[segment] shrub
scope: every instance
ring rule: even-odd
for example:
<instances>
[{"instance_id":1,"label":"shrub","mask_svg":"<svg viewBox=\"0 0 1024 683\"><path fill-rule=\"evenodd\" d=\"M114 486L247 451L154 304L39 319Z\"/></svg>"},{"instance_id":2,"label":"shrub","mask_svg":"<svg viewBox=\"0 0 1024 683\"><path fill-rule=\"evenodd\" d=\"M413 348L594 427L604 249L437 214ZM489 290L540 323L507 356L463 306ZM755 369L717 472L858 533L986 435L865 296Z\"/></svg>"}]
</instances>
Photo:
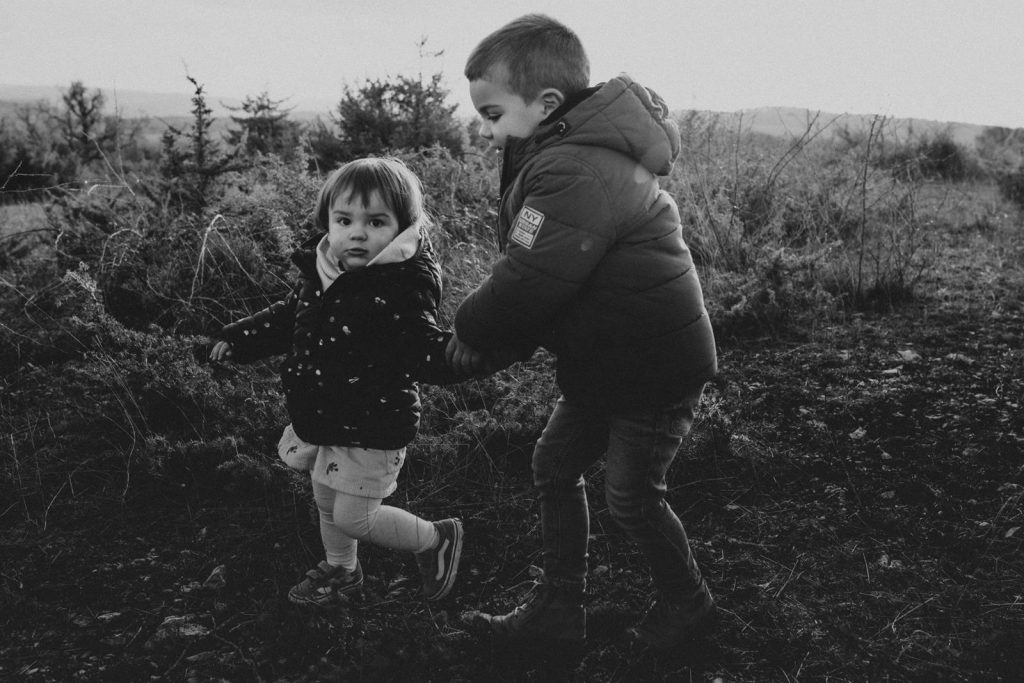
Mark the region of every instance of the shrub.
<instances>
[{"instance_id":1,"label":"shrub","mask_svg":"<svg viewBox=\"0 0 1024 683\"><path fill-rule=\"evenodd\" d=\"M891 173L878 159L885 153L883 120L877 118L861 137L839 136L836 140L812 139L806 134L791 141L768 141L728 130L719 137L704 135L693 120L689 135L700 142L702 154L688 154L665 185L676 198L684 224L684 235L703 274L715 325L733 335L767 329L775 333L800 326L810 318L804 312L837 313L842 306L861 307L883 301L890 304L913 295L914 287L934 264L929 234L942 204L921 199L930 183L920 174L911 179Z\"/></svg>"},{"instance_id":2,"label":"shrub","mask_svg":"<svg viewBox=\"0 0 1024 683\"><path fill-rule=\"evenodd\" d=\"M297 123L288 119L289 110L280 109L285 100L272 100L265 91L255 97L247 96L239 107L228 108L243 115L234 115L230 118L239 127L229 130L227 142L231 147L240 149L244 154L250 157L272 154L278 156L287 161L292 159L301 149L298 144L301 126Z\"/></svg>"},{"instance_id":3,"label":"shrub","mask_svg":"<svg viewBox=\"0 0 1024 683\"><path fill-rule=\"evenodd\" d=\"M836 301L834 295L827 290L823 273L827 268L828 249L804 255L779 248L772 253L765 253L755 260L746 272L724 271L710 271L704 278L707 307L718 337L722 339L770 334L782 334L807 325L811 326L834 309Z\"/></svg>"},{"instance_id":4,"label":"shrub","mask_svg":"<svg viewBox=\"0 0 1024 683\"><path fill-rule=\"evenodd\" d=\"M948 133L944 132L931 136L923 136L913 141L896 145L880 154L877 162L880 167L890 169L895 176L902 180L936 179L954 182L962 181L980 175L980 168L963 146L954 141Z\"/></svg>"},{"instance_id":5,"label":"shrub","mask_svg":"<svg viewBox=\"0 0 1024 683\"><path fill-rule=\"evenodd\" d=\"M219 142L212 137L211 128L214 122L212 111L207 104L203 85L189 75L188 79L193 87L191 121L188 127L180 129L168 125L161 139L160 171L162 178L160 191L167 199L179 204L182 210L188 212L201 212L209 203L217 198L225 187L224 177L246 167L235 160L242 149L225 150Z\"/></svg>"},{"instance_id":6,"label":"shrub","mask_svg":"<svg viewBox=\"0 0 1024 683\"><path fill-rule=\"evenodd\" d=\"M461 152L464 145L464 135L461 124L453 117L457 106L446 103L449 91L443 86L441 73L427 79L398 76L393 79L367 80L357 88L346 87L333 122L338 128L338 136L328 135L322 123L311 138L312 152L324 170L328 170L343 161L368 155L403 150L417 150L438 146L455 153Z\"/></svg>"},{"instance_id":7,"label":"shrub","mask_svg":"<svg viewBox=\"0 0 1024 683\"><path fill-rule=\"evenodd\" d=\"M62 94L61 103L55 107L44 101L14 106L10 112L0 114L0 203L39 201L56 189L87 186L96 181L92 178L105 176L113 163L120 163L127 158L143 163L147 157L137 139L140 125L103 112L106 99L101 90L88 91L81 82L75 81Z\"/></svg>"},{"instance_id":8,"label":"shrub","mask_svg":"<svg viewBox=\"0 0 1024 683\"><path fill-rule=\"evenodd\" d=\"M266 452L265 445L283 420L274 373L268 369L245 372L201 363L208 348L201 337L168 334L156 328L145 331L127 329L106 312L101 290L85 267L69 273L52 292L51 316L35 319L43 337L66 350L59 365L20 364L6 375L7 391L0 418L14 453L31 458L24 463L4 461L4 477L21 497L52 501L63 489L63 482L71 482L71 491L94 486L125 492L134 476L167 471L166 450L186 449L186 444L208 442L222 444L211 450L223 462L228 456L223 439L230 437L240 450ZM158 449L154 444L182 444ZM32 479L25 475L31 462ZM197 472L208 466L199 461Z\"/></svg>"},{"instance_id":9,"label":"shrub","mask_svg":"<svg viewBox=\"0 0 1024 683\"><path fill-rule=\"evenodd\" d=\"M995 178L1001 194L1007 201L1011 202L1021 209L1024 209L1024 164L1015 171L999 173Z\"/></svg>"},{"instance_id":10,"label":"shrub","mask_svg":"<svg viewBox=\"0 0 1024 683\"><path fill-rule=\"evenodd\" d=\"M288 165L272 155L236 177L239 182L203 211L175 211L173 205L152 202L146 197L159 194L158 189L148 194L115 187L90 193L71 192L60 195L51 207L51 222L60 232L55 244L59 271L77 268L79 262L89 263L110 313L122 323L139 330L155 323L165 329L191 333L205 332L243 313L255 312L282 295L290 283L284 278L290 265L289 256L296 243L313 233L312 209L320 181L305 174L303 158Z\"/></svg>"}]
</instances>

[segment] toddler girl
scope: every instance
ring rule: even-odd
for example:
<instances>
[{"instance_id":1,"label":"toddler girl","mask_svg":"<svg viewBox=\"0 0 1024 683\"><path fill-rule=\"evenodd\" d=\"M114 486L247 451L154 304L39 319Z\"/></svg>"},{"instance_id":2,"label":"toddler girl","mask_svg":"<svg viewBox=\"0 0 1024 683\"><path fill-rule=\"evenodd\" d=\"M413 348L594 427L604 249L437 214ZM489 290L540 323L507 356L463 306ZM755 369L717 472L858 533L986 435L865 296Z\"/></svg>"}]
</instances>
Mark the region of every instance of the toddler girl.
<instances>
[{"instance_id":1,"label":"toddler girl","mask_svg":"<svg viewBox=\"0 0 1024 683\"><path fill-rule=\"evenodd\" d=\"M306 605L326 605L361 586L363 575L356 551L360 540L416 554L426 599L437 600L448 594L456 577L464 534L459 519L430 522L381 501L393 492L408 446L419 428L420 404L416 382L445 383L459 380L445 365L445 347L451 335L440 330L435 319L441 293L441 276L425 234L428 222L419 180L400 160L389 158L368 158L349 162L331 174L318 195L317 226L325 232L304 243L291 258L299 270L297 283L289 296L254 315L224 327L209 357L245 363L276 354L287 354L280 368L290 422L279 443L279 455L293 468L310 471L326 558L288 592L290 601Z\"/></svg>"}]
</instances>

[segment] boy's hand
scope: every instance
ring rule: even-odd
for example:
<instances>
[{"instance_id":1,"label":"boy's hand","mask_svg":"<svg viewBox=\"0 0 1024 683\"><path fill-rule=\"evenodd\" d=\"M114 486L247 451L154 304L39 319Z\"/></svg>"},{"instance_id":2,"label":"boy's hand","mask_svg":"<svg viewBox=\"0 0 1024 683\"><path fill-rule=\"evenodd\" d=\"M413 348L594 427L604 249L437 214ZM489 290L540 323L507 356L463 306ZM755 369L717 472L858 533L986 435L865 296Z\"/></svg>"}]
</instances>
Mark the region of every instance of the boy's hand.
<instances>
[{"instance_id":1,"label":"boy's hand","mask_svg":"<svg viewBox=\"0 0 1024 683\"><path fill-rule=\"evenodd\" d=\"M484 358L482 354L458 339L457 335L453 334L446 348L446 361L449 366L456 374L467 377L475 375L484 370Z\"/></svg>"},{"instance_id":2,"label":"boy's hand","mask_svg":"<svg viewBox=\"0 0 1024 683\"><path fill-rule=\"evenodd\" d=\"M230 344L225 341L219 341L213 346L209 357L211 361L231 360L233 353Z\"/></svg>"}]
</instances>

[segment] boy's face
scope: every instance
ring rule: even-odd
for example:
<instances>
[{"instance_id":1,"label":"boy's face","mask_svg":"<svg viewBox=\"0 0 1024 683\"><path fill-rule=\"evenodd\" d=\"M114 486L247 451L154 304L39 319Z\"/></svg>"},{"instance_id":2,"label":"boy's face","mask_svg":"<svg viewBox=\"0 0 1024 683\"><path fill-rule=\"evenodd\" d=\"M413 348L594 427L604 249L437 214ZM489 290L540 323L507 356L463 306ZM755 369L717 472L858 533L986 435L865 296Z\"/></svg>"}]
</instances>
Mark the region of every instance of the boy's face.
<instances>
[{"instance_id":1,"label":"boy's face","mask_svg":"<svg viewBox=\"0 0 1024 683\"><path fill-rule=\"evenodd\" d=\"M373 191L365 207L359 197L346 190L340 193L330 208L328 234L329 252L332 257L336 258L343 269L349 271L363 267L381 252L399 233L399 222L396 215L382 200L379 193Z\"/></svg>"},{"instance_id":2,"label":"boy's face","mask_svg":"<svg viewBox=\"0 0 1024 683\"><path fill-rule=\"evenodd\" d=\"M479 133L489 144L492 149L500 150L504 148L509 137L525 138L530 136L553 109L545 99L545 93L541 93L533 102L528 103L520 96L510 91L501 80L493 80L485 77L470 82L470 95L474 106L481 116L482 120Z\"/></svg>"}]
</instances>

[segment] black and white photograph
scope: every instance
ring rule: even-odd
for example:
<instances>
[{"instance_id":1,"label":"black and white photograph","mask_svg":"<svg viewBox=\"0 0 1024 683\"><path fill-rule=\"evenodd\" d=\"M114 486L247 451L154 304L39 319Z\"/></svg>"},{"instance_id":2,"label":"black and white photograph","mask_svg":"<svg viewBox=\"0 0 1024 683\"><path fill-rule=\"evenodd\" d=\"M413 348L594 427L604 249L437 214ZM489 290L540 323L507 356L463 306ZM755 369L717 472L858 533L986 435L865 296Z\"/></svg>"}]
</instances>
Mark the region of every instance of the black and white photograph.
<instances>
[{"instance_id":1,"label":"black and white photograph","mask_svg":"<svg viewBox=\"0 0 1024 683\"><path fill-rule=\"evenodd\" d=\"M0 0L0 680L23 682L711 682L1024 681L1024 5L1018 0L539 0L532 4L476 0Z\"/></svg>"}]
</instances>

